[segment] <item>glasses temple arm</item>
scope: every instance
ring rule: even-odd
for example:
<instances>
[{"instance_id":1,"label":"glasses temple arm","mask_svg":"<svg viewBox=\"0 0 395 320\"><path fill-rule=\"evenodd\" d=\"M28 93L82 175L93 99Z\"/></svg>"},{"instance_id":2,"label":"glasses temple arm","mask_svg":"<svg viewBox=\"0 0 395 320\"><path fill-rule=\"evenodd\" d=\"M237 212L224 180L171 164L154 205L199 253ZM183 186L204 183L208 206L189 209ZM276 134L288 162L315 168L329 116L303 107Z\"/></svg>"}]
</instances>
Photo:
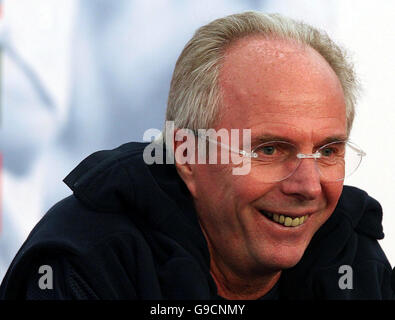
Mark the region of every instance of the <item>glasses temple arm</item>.
<instances>
[{"instance_id":1,"label":"glasses temple arm","mask_svg":"<svg viewBox=\"0 0 395 320\"><path fill-rule=\"evenodd\" d=\"M362 156L362 157L367 155L366 152L365 153L362 149L358 148L350 143L348 143L348 146L358 153L358 155Z\"/></svg>"}]
</instances>

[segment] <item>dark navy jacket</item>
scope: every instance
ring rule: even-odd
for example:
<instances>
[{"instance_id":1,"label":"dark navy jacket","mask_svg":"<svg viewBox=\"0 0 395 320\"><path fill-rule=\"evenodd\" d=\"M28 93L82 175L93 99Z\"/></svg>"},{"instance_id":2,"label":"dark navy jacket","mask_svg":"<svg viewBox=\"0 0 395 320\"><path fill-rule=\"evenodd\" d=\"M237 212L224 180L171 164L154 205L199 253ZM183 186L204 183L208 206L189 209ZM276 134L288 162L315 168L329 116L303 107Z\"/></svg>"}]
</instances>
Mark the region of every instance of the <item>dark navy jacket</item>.
<instances>
[{"instance_id":1,"label":"dark navy jacket","mask_svg":"<svg viewBox=\"0 0 395 320\"><path fill-rule=\"evenodd\" d=\"M206 242L199 225L190 194L172 164L162 164L146 165L141 156L146 143L128 143L116 149L96 152L80 163L63 181L73 190L73 194L52 207L34 228L12 262L0 287L0 299L220 299L214 282L209 273L209 254ZM294 267L284 271L274 289L262 298L279 299L394 299L394 291L391 287L391 267L377 240L384 237L381 223L382 211L378 202L357 188L344 186L342 195L333 214L314 236L299 263ZM353 273L353 289L343 289L339 288L339 268L343 265L351 266ZM38 283L41 276L38 268L43 265L51 266L53 273L53 289L40 289Z\"/></svg>"}]
</instances>

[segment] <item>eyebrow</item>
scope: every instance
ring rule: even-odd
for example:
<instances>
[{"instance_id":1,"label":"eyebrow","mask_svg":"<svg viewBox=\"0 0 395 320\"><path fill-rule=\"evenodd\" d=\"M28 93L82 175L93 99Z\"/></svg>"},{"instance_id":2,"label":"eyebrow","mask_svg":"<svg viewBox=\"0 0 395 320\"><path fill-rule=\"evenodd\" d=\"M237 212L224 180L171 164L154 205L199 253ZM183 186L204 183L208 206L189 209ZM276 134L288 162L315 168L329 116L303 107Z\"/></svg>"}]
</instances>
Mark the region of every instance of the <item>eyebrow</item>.
<instances>
[{"instance_id":1,"label":"eyebrow","mask_svg":"<svg viewBox=\"0 0 395 320\"><path fill-rule=\"evenodd\" d=\"M277 135L267 134L266 134L258 136L251 142L260 143L258 144L274 141L282 141L294 144L297 144L296 141L291 138L289 138ZM317 145L321 146L329 143L336 142L343 142L348 140L348 139L347 135L339 134L341 135L335 135L327 137L316 144Z\"/></svg>"},{"instance_id":2,"label":"eyebrow","mask_svg":"<svg viewBox=\"0 0 395 320\"><path fill-rule=\"evenodd\" d=\"M334 135L336 136L331 136L326 138L317 144L319 145L323 145L334 142L341 142L348 141L348 139L347 135Z\"/></svg>"},{"instance_id":3,"label":"eyebrow","mask_svg":"<svg viewBox=\"0 0 395 320\"><path fill-rule=\"evenodd\" d=\"M294 142L293 140L282 136L269 134L265 134L263 135L258 136L260 137L255 138L253 142L260 143L264 143L274 141L282 141L291 143L295 143Z\"/></svg>"}]
</instances>

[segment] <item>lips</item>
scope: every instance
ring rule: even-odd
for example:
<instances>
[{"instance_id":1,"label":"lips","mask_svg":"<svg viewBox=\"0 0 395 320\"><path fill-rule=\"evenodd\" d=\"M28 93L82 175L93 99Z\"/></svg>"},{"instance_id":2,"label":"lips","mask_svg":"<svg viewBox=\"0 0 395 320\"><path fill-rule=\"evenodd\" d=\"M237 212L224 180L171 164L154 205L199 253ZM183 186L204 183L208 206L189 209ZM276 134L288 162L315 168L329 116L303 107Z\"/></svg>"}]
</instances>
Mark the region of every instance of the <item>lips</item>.
<instances>
[{"instance_id":1,"label":"lips","mask_svg":"<svg viewBox=\"0 0 395 320\"><path fill-rule=\"evenodd\" d=\"M303 224L307 220L309 215L307 214L299 216L294 216L274 213L262 210L259 210L264 216L273 221L277 223L286 227L297 227Z\"/></svg>"}]
</instances>

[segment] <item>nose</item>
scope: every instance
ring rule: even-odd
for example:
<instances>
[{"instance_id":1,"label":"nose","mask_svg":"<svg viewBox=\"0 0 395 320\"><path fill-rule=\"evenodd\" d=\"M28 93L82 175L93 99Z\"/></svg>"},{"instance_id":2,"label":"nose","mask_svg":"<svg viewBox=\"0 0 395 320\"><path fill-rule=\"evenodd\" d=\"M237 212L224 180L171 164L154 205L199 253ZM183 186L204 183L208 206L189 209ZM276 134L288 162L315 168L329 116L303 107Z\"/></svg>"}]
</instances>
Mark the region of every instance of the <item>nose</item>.
<instances>
[{"instance_id":1,"label":"nose","mask_svg":"<svg viewBox=\"0 0 395 320\"><path fill-rule=\"evenodd\" d=\"M300 163L292 175L286 179L281 182L281 188L283 193L294 196L302 200L313 200L317 198L322 192L322 188L320 178L320 174L317 167L316 161L313 159L307 158L309 159L301 159Z\"/></svg>"}]
</instances>

